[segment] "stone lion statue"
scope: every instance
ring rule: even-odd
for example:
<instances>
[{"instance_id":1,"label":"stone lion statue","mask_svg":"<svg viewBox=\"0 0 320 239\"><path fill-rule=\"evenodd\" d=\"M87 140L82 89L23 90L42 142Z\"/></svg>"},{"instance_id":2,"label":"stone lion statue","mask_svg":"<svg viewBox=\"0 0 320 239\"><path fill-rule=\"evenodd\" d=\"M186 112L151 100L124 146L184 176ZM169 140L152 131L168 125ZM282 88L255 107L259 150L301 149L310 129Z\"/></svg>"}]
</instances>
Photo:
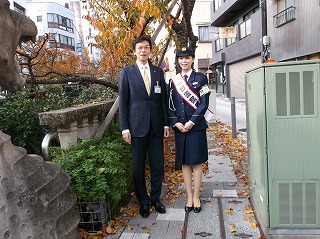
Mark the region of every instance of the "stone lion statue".
<instances>
[{"instance_id":1,"label":"stone lion statue","mask_svg":"<svg viewBox=\"0 0 320 239\"><path fill-rule=\"evenodd\" d=\"M25 149L12 145L10 136L0 131L0 238L17 239L26 239L30 238L39 239L80 239L78 225L80 217L76 209L75 204L77 199L75 194L70 189L70 177L63 173L58 165L54 163L44 161L43 158L37 155L28 155ZM6 0L0 0L0 85L2 90L15 91L23 87L24 82L20 75L19 66L15 58L16 48L22 42L30 40L34 41L37 33L37 29L35 25L30 19L23 15L9 9L9 2Z\"/></svg>"},{"instance_id":2,"label":"stone lion statue","mask_svg":"<svg viewBox=\"0 0 320 239\"><path fill-rule=\"evenodd\" d=\"M0 84L2 90L7 90L13 92L17 90L22 88L25 83L25 79L20 75L20 69L15 57L16 50L18 45L22 42L31 41L35 42L37 33L37 29L35 23L28 18L24 15L9 9L10 4L8 0L0 0L0 20L1 24L0 29Z\"/></svg>"}]
</instances>

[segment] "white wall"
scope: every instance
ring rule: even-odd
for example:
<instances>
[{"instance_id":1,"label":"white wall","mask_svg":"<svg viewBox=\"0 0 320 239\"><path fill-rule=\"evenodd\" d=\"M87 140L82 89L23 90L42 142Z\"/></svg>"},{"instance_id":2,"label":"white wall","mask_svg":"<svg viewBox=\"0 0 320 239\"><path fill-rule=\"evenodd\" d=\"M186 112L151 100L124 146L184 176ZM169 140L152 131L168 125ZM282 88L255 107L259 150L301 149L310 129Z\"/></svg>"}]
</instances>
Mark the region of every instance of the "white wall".
<instances>
[{"instance_id":1,"label":"white wall","mask_svg":"<svg viewBox=\"0 0 320 239\"><path fill-rule=\"evenodd\" d=\"M100 49L94 47L90 47L90 43L95 43L95 41L93 37L97 35L99 31L95 29L87 20L82 17L89 14L88 13L89 11L91 15L93 11L91 11L88 6L86 10L83 6L88 5L88 3L80 1L70 1L70 8L74 10L75 11L76 21L75 19L76 23L75 22L78 38L78 43L85 45L83 46L89 49L89 55L91 60L100 59L100 55L101 53ZM89 37L90 35L90 31L91 33L91 37Z\"/></svg>"},{"instance_id":2,"label":"white wall","mask_svg":"<svg viewBox=\"0 0 320 239\"><path fill-rule=\"evenodd\" d=\"M209 39L213 41L211 42L198 42L197 45L194 67L196 71L199 71L198 66L198 59L211 59L212 57L214 38L215 28L211 26L212 21L213 17L213 1L203 0L196 0L191 19L191 22L194 35L199 36L199 29L198 31L199 26L208 26L209 30Z\"/></svg>"}]
</instances>

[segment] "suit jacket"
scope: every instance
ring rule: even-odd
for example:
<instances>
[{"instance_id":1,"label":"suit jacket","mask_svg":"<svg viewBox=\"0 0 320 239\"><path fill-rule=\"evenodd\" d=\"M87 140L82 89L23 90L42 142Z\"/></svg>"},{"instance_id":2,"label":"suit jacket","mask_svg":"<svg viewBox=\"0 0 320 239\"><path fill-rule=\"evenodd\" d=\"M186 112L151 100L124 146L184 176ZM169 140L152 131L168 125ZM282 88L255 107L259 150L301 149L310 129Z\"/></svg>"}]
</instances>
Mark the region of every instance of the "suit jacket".
<instances>
[{"instance_id":1,"label":"suit jacket","mask_svg":"<svg viewBox=\"0 0 320 239\"><path fill-rule=\"evenodd\" d=\"M119 108L120 126L121 130L129 129L132 137L142 137L147 134L151 123L154 130L155 134L161 136L164 132L164 126L169 126L169 122L167 110L167 93L166 84L164 78L164 73L162 69L153 65L149 61L151 80L150 97L148 94L145 87L144 82L139 69L136 63L125 67L120 71L119 86ZM155 86L160 86L161 90L161 93L155 93Z\"/></svg>"},{"instance_id":2,"label":"suit jacket","mask_svg":"<svg viewBox=\"0 0 320 239\"><path fill-rule=\"evenodd\" d=\"M169 108L168 112L170 121L170 125L172 126L179 122L183 124L190 120L195 124L192 128L192 130L199 130L206 129L208 126L204 116L209 104L209 93L200 98L196 105L197 109L196 110L189 105L184 100L179 94L171 80L170 81L168 90L169 100ZM188 80L188 85L192 91L200 97L200 88L208 83L207 77L202 73L193 71L190 76Z\"/></svg>"}]
</instances>

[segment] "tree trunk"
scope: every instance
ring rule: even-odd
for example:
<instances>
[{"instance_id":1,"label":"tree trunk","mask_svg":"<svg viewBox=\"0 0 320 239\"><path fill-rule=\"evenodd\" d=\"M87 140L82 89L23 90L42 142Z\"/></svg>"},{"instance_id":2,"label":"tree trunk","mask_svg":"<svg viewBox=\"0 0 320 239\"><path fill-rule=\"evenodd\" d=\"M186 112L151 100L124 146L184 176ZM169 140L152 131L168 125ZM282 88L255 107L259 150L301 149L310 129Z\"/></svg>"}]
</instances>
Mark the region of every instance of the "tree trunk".
<instances>
[{"instance_id":1,"label":"tree trunk","mask_svg":"<svg viewBox=\"0 0 320 239\"><path fill-rule=\"evenodd\" d=\"M178 19L182 11L182 19L180 23L176 21L174 21L172 27L177 37L176 38L176 45L177 49L181 48L182 47L190 46L195 52L196 48L196 44L198 40L198 37L194 35L192 28L191 21L192 12L195 4L195 0L182 0L181 2L181 6L178 10L176 15L173 19ZM182 72L176 58L175 64L176 66L176 73Z\"/></svg>"}]
</instances>

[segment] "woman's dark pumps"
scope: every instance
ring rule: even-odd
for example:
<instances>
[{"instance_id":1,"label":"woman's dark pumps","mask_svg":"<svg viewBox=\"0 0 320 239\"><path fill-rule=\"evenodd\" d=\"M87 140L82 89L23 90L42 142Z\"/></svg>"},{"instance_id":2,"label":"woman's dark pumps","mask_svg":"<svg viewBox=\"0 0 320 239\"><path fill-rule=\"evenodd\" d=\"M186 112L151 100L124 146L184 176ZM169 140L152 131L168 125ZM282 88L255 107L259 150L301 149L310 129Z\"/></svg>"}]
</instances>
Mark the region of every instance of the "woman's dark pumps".
<instances>
[{"instance_id":1,"label":"woman's dark pumps","mask_svg":"<svg viewBox=\"0 0 320 239\"><path fill-rule=\"evenodd\" d=\"M185 206L185 212L188 213L192 211L193 210L193 206L189 207L190 206Z\"/></svg>"},{"instance_id":2,"label":"woman's dark pumps","mask_svg":"<svg viewBox=\"0 0 320 239\"><path fill-rule=\"evenodd\" d=\"M193 211L196 213L198 213L202 210L201 206L199 207L193 207Z\"/></svg>"},{"instance_id":3,"label":"woman's dark pumps","mask_svg":"<svg viewBox=\"0 0 320 239\"><path fill-rule=\"evenodd\" d=\"M200 206L199 207L195 207L194 205L193 210L196 214L197 213L201 212L202 208L201 207L201 199L200 201Z\"/></svg>"}]
</instances>

